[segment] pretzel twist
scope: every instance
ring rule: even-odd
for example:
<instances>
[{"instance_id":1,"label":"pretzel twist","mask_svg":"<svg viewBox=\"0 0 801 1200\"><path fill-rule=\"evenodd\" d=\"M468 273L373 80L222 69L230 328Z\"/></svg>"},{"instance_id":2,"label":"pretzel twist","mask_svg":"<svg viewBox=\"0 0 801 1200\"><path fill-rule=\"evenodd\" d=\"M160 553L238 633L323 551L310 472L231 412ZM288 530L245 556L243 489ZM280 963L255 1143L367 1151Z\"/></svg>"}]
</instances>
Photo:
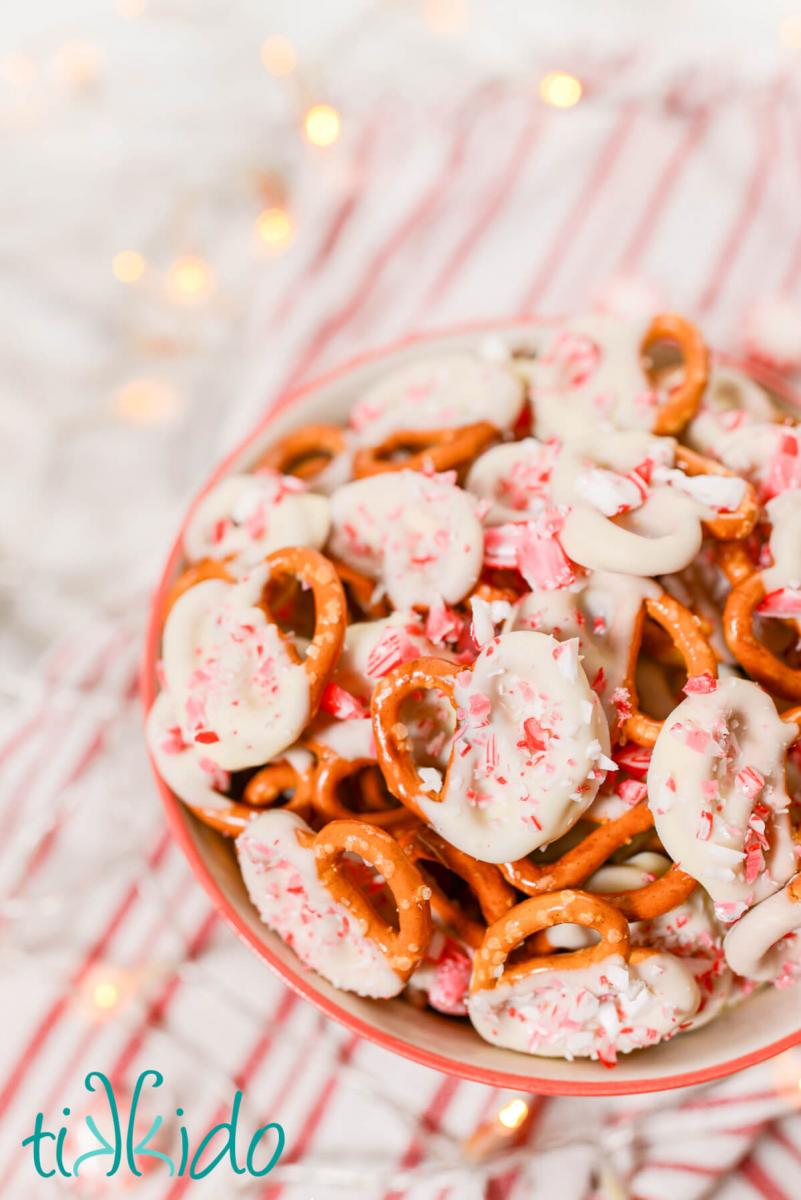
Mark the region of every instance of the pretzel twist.
<instances>
[{"instance_id":1,"label":"pretzel twist","mask_svg":"<svg viewBox=\"0 0 801 1200\"><path fill-rule=\"evenodd\" d=\"M299 841L313 849L318 877L334 900L346 908L363 927L364 934L378 945L392 967L401 978L407 979L421 963L433 932L429 899L430 891L418 869L388 832L357 820L337 820L327 825L312 838L299 833ZM398 929L380 917L367 897L342 868L345 854L357 855L383 877L397 905Z\"/></svg>"},{"instance_id":2,"label":"pretzel twist","mask_svg":"<svg viewBox=\"0 0 801 1200\"><path fill-rule=\"evenodd\" d=\"M623 913L604 899L580 891L562 890L527 899L508 911L488 928L474 959L470 990L471 994L504 985L512 985L536 972L586 968L602 962L611 956L618 956L627 962L646 956L650 951L631 951L628 921ZM530 956L507 965L510 953L527 938L555 925L563 924L580 925L599 933L599 941L591 946L567 953Z\"/></svg>"},{"instance_id":3,"label":"pretzel twist","mask_svg":"<svg viewBox=\"0 0 801 1200\"><path fill-rule=\"evenodd\" d=\"M354 475L356 479L381 473L403 469L442 472L461 469L470 463L499 436L497 428L489 422L477 422L459 427L433 430L402 430L391 434L375 446L361 448L354 456Z\"/></svg>"},{"instance_id":4,"label":"pretzel twist","mask_svg":"<svg viewBox=\"0 0 801 1200\"><path fill-rule=\"evenodd\" d=\"M316 813L325 821L358 819L366 824L389 829L408 825L414 818L405 807L387 803L387 799L383 792L383 778L374 761L369 758L345 759L312 742L304 743L319 757L311 803ZM366 802L365 808L358 811L351 810L342 798L342 783L353 776L361 776L359 781L362 797Z\"/></svg>"},{"instance_id":5,"label":"pretzel twist","mask_svg":"<svg viewBox=\"0 0 801 1200\"><path fill-rule=\"evenodd\" d=\"M516 903L515 892L505 881L499 869L492 864L481 862L454 847L432 829L419 826L399 836L403 848L412 861L418 864L427 862L441 864L467 884L476 900L484 920L483 924L467 915L457 901L448 896L431 875L422 866L421 871L431 890L431 907L435 914L468 946L475 948L481 944L487 925L491 924Z\"/></svg>"},{"instance_id":6,"label":"pretzel twist","mask_svg":"<svg viewBox=\"0 0 801 1200\"><path fill-rule=\"evenodd\" d=\"M717 661L714 652L702 633L697 619L693 613L664 590L658 598L650 597L645 598L636 622L623 686L629 693L632 712L620 722L619 737L621 741L632 741L643 747L653 747L664 722L649 716L639 709L636 682L636 666L643 637L645 617L649 617L667 633L685 665L688 676L710 675L713 679L717 677Z\"/></svg>"},{"instance_id":7,"label":"pretzel twist","mask_svg":"<svg viewBox=\"0 0 801 1200\"><path fill-rule=\"evenodd\" d=\"M234 578L225 567L224 561L209 559L203 559L187 567L171 587L164 602L163 621L167 619L170 612L182 595L198 584L213 579L219 580L231 584L235 582Z\"/></svg>"},{"instance_id":8,"label":"pretzel twist","mask_svg":"<svg viewBox=\"0 0 801 1200\"><path fill-rule=\"evenodd\" d=\"M766 594L762 572L754 570L750 575L744 575L733 585L726 602L723 615L723 631L726 642L733 655L750 676L770 691L786 699L801 701L801 668L792 668L758 639L754 630L754 617Z\"/></svg>"},{"instance_id":9,"label":"pretzel twist","mask_svg":"<svg viewBox=\"0 0 801 1200\"><path fill-rule=\"evenodd\" d=\"M395 797L425 823L427 819L416 801L423 788L413 757L412 747L407 728L400 718L400 708L405 698L417 691L436 690L446 697L455 711L457 706L454 693L455 679L463 668L446 660L430 657L423 657L396 667L381 679L374 689L371 704L373 730L378 762L389 789ZM444 799L445 783L437 795L427 792L427 798L440 802Z\"/></svg>"},{"instance_id":10,"label":"pretzel twist","mask_svg":"<svg viewBox=\"0 0 801 1200\"><path fill-rule=\"evenodd\" d=\"M654 420L653 433L662 436L677 435L696 414L708 380L709 364L708 351L699 331L693 324L677 314L666 313L653 317L641 346L641 355L647 356L650 348L660 341L675 342L681 351L684 369L682 382L671 390L665 403L658 408Z\"/></svg>"},{"instance_id":11,"label":"pretzel twist","mask_svg":"<svg viewBox=\"0 0 801 1200\"><path fill-rule=\"evenodd\" d=\"M304 426L292 431L271 446L262 456L256 467L265 467L304 479L311 479L322 471L330 461L346 450L345 432L338 426L318 424Z\"/></svg>"},{"instance_id":12,"label":"pretzel twist","mask_svg":"<svg viewBox=\"0 0 801 1200\"><path fill-rule=\"evenodd\" d=\"M713 517L703 522L705 528L711 536L720 541L739 541L748 536L756 525L760 512L760 508L754 487L750 482L746 482L744 495L736 510L729 512L719 512ZM714 460L706 457L682 445L676 445L675 463L687 476L714 475L724 477L736 477L733 472Z\"/></svg>"},{"instance_id":13,"label":"pretzel twist","mask_svg":"<svg viewBox=\"0 0 801 1200\"><path fill-rule=\"evenodd\" d=\"M616 819L605 822L591 832L581 842L552 863L538 864L527 858L504 864L500 868L506 880L520 891L532 897L560 889L580 886L606 862L613 852L627 845L637 836L653 828L654 819L646 801L642 801ZM631 921L651 919L663 915L686 901L697 885L675 862L663 876L640 888L613 894L604 894L604 902L612 905Z\"/></svg>"},{"instance_id":14,"label":"pretzel twist","mask_svg":"<svg viewBox=\"0 0 801 1200\"><path fill-rule=\"evenodd\" d=\"M247 783L241 801L231 799L218 806L197 804L188 799L183 801L201 822L230 838L236 838L242 833L251 821L267 808L280 807L304 816L310 813L314 782L313 771L300 773L285 760L262 767Z\"/></svg>"}]
</instances>

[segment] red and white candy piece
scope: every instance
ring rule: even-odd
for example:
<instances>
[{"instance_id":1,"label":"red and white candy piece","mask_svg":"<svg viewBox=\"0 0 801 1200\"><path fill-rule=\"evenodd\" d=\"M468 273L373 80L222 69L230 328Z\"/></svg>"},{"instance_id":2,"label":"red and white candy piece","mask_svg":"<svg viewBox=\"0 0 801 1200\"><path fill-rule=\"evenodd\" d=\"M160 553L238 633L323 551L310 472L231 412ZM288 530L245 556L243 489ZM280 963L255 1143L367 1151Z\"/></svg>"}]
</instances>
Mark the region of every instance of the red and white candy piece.
<instances>
[{"instance_id":1,"label":"red and white candy piece","mask_svg":"<svg viewBox=\"0 0 801 1200\"><path fill-rule=\"evenodd\" d=\"M537 516L551 504L550 479L559 448L553 443L543 443L534 438L527 438L520 441L495 446L478 457L470 469L465 483L466 489L477 497L486 508L485 524L491 526Z\"/></svg>"}]
</instances>

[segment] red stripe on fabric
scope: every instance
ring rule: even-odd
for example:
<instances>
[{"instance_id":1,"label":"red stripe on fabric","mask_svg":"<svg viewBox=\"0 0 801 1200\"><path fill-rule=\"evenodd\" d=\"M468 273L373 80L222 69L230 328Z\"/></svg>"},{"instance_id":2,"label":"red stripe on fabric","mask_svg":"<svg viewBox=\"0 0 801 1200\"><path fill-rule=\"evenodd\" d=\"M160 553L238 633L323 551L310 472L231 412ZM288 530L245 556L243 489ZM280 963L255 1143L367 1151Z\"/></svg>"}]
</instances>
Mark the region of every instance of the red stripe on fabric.
<instances>
[{"instance_id":1,"label":"red stripe on fabric","mask_svg":"<svg viewBox=\"0 0 801 1200\"><path fill-rule=\"evenodd\" d=\"M668 200L687 164L698 147L709 124L710 114L705 111L691 119L684 137L669 156L650 195L648 202L622 254L619 269L621 273L632 271L641 258L658 225L667 205Z\"/></svg>"},{"instance_id":2,"label":"red stripe on fabric","mask_svg":"<svg viewBox=\"0 0 801 1200\"><path fill-rule=\"evenodd\" d=\"M68 1006L73 992L85 978L88 972L105 952L113 937L124 921L138 897L138 883L132 883L104 928L91 946L66 986L41 1019L6 1077L6 1081L0 1093L0 1118L5 1113L31 1065L46 1043ZM171 843L170 834L164 831L148 857L148 865L151 870L158 866Z\"/></svg>"},{"instance_id":3,"label":"red stripe on fabric","mask_svg":"<svg viewBox=\"0 0 801 1200\"><path fill-rule=\"evenodd\" d=\"M448 1108L457 1093L460 1080L449 1076L443 1078L419 1120L420 1129L429 1134L437 1132ZM400 1161L400 1169L408 1169L417 1165L422 1159L424 1148L424 1139L416 1132L407 1147ZM401 1200L404 1192L392 1191L384 1195L383 1200Z\"/></svg>"},{"instance_id":4,"label":"red stripe on fabric","mask_svg":"<svg viewBox=\"0 0 801 1200\"><path fill-rule=\"evenodd\" d=\"M5 764L14 753L42 723L44 718L44 713L40 711L17 727L9 736L3 744L0 750L0 765Z\"/></svg>"},{"instance_id":5,"label":"red stripe on fabric","mask_svg":"<svg viewBox=\"0 0 801 1200\"><path fill-rule=\"evenodd\" d=\"M655 1159L649 1159L639 1167L641 1172L647 1170L662 1170L679 1172L707 1177L718 1177L722 1172L722 1168L710 1166L700 1163Z\"/></svg>"},{"instance_id":6,"label":"red stripe on fabric","mask_svg":"<svg viewBox=\"0 0 801 1200\"><path fill-rule=\"evenodd\" d=\"M801 1164L801 1148L793 1142L784 1128L775 1122L771 1127L769 1131L770 1136L786 1151L797 1161Z\"/></svg>"},{"instance_id":7,"label":"red stripe on fabric","mask_svg":"<svg viewBox=\"0 0 801 1200\"><path fill-rule=\"evenodd\" d=\"M486 86L472 96L463 107L452 146L443 169L412 210L397 226L371 258L355 289L343 305L320 324L297 359L298 365L293 369L280 390L289 391L308 373L321 356L331 340L342 330L367 300L383 271L400 247L437 208L446 194L462 162L471 128L468 118L478 101L496 88Z\"/></svg>"},{"instance_id":8,"label":"red stripe on fabric","mask_svg":"<svg viewBox=\"0 0 801 1200\"><path fill-rule=\"evenodd\" d=\"M738 1166L738 1174L744 1178L765 1200L791 1200L790 1195L783 1190L767 1173L763 1167L756 1162L751 1154Z\"/></svg>"},{"instance_id":9,"label":"red stripe on fabric","mask_svg":"<svg viewBox=\"0 0 801 1200\"><path fill-rule=\"evenodd\" d=\"M709 1096L695 1100L688 1100L680 1106L682 1111L692 1111L729 1106L746 1105L766 1100L776 1100L776 1092L768 1089L755 1092L720 1096Z\"/></svg>"},{"instance_id":10,"label":"red stripe on fabric","mask_svg":"<svg viewBox=\"0 0 801 1200\"><path fill-rule=\"evenodd\" d=\"M532 312L540 305L547 289L556 275L560 264L566 254L578 228L584 223L619 155L628 136L638 110L636 104L630 103L624 109L602 147L584 187L580 192L550 247L534 278L524 294L519 308L522 313Z\"/></svg>"},{"instance_id":11,"label":"red stripe on fabric","mask_svg":"<svg viewBox=\"0 0 801 1200\"><path fill-rule=\"evenodd\" d=\"M523 168L527 163L527 157L539 138L545 123L541 113L526 123L504 170L499 175L470 227L459 241L426 295L423 307L428 307L437 301L451 284L486 231L487 227L508 199Z\"/></svg>"},{"instance_id":12,"label":"red stripe on fabric","mask_svg":"<svg viewBox=\"0 0 801 1200\"><path fill-rule=\"evenodd\" d=\"M366 129L354 156L353 185L335 211L325 231L315 254L303 270L295 277L274 311L272 322L282 323L286 318L299 298L303 288L318 274L332 254L364 194L365 171L376 142L379 126L374 122Z\"/></svg>"},{"instance_id":13,"label":"red stripe on fabric","mask_svg":"<svg viewBox=\"0 0 801 1200\"><path fill-rule=\"evenodd\" d=\"M707 312L717 303L736 262L748 231L757 215L766 189L770 165L775 155L776 131L777 124L776 113L777 93L781 85L777 85L766 104L758 122L756 132L757 153L755 165L741 205L722 245L698 302L698 310L703 313Z\"/></svg>"}]
</instances>

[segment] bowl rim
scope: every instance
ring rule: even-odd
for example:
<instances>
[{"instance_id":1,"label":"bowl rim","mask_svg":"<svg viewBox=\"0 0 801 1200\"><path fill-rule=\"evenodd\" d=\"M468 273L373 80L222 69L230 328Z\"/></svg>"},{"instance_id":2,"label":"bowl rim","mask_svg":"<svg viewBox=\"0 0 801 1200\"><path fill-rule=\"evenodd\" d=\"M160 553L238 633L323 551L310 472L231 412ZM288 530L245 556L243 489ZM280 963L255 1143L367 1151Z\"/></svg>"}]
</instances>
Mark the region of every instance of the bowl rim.
<instances>
[{"instance_id":1,"label":"bowl rim","mask_svg":"<svg viewBox=\"0 0 801 1200\"><path fill-rule=\"evenodd\" d=\"M169 831L186 857L194 875L234 933L270 967L287 986L351 1032L391 1052L449 1075L501 1089L546 1095L621 1096L663 1091L708 1083L761 1063L801 1043L801 1022L795 1032L751 1052L694 1070L653 1078L646 1077L616 1081L612 1072L595 1080L556 1080L479 1066L416 1046L367 1022L318 991L312 982L274 955L271 949L241 918L206 863L190 833L190 813L161 778L147 744L147 754L165 812ZM181 554L184 528L199 499L228 473L230 467L266 429L277 414L324 387L330 386L348 374L418 344L469 335L531 328L556 323L559 318L532 315L478 320L414 332L355 355L298 387L280 392L254 427L228 452L198 489L184 512L150 602L139 673L139 693L145 720L157 694L155 669L161 633L163 604ZM771 368L728 354L712 351L714 362L738 368L801 411L801 395Z\"/></svg>"}]
</instances>

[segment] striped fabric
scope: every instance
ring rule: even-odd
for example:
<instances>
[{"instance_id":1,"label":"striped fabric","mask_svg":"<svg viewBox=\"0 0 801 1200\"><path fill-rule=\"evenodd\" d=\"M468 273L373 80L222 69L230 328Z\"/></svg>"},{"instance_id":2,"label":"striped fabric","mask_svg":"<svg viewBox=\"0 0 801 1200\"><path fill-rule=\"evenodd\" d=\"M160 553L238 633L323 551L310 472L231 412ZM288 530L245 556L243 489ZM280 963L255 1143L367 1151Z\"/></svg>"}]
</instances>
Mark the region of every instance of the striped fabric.
<instances>
[{"instance_id":1,"label":"striped fabric","mask_svg":"<svg viewBox=\"0 0 801 1200\"><path fill-rule=\"evenodd\" d=\"M53 1196L49 1181L36 1181L19 1145L40 1108L55 1120L64 1104L80 1111L82 1076L101 1068L124 1090L145 1065L164 1071L171 1100L198 1131L223 1118L235 1085L246 1092L243 1122L280 1119L289 1139L282 1166L266 1185L221 1175L191 1185L193 1198L238 1195L301 1200L340 1196L370 1200L506 1200L635 1196L642 1200L779 1199L801 1196L801 1120L777 1086L778 1070L801 1076L791 1058L689 1095L651 1097L647 1102L549 1101L532 1134L533 1153L467 1170L459 1142L502 1101L500 1095L396 1059L332 1026L282 986L222 928L164 829L144 759L134 690L144 599L139 597L128 620L93 620L53 646L0 747L3 782L0 816L0 923L11 968L4 968L0 1049L0 1196ZM690 86L646 97L621 85L619 64L611 64L585 102L570 112L549 111L507 80L475 81L429 107L380 102L349 122L336 171L322 177L310 160L298 184L298 242L266 275L249 320L250 382L206 447L230 444L252 424L271 397L356 353L418 329L519 312L557 313L601 303L624 308L653 300L698 316L717 344L736 350L744 312L757 295L798 294L801 268L801 131L797 92L787 74L741 91L708 95ZM157 1170L137 1184L136 1196L177 1200L190 1186ZM93 987L110 976L119 981L123 1003L107 1021L90 1008Z\"/></svg>"}]
</instances>

